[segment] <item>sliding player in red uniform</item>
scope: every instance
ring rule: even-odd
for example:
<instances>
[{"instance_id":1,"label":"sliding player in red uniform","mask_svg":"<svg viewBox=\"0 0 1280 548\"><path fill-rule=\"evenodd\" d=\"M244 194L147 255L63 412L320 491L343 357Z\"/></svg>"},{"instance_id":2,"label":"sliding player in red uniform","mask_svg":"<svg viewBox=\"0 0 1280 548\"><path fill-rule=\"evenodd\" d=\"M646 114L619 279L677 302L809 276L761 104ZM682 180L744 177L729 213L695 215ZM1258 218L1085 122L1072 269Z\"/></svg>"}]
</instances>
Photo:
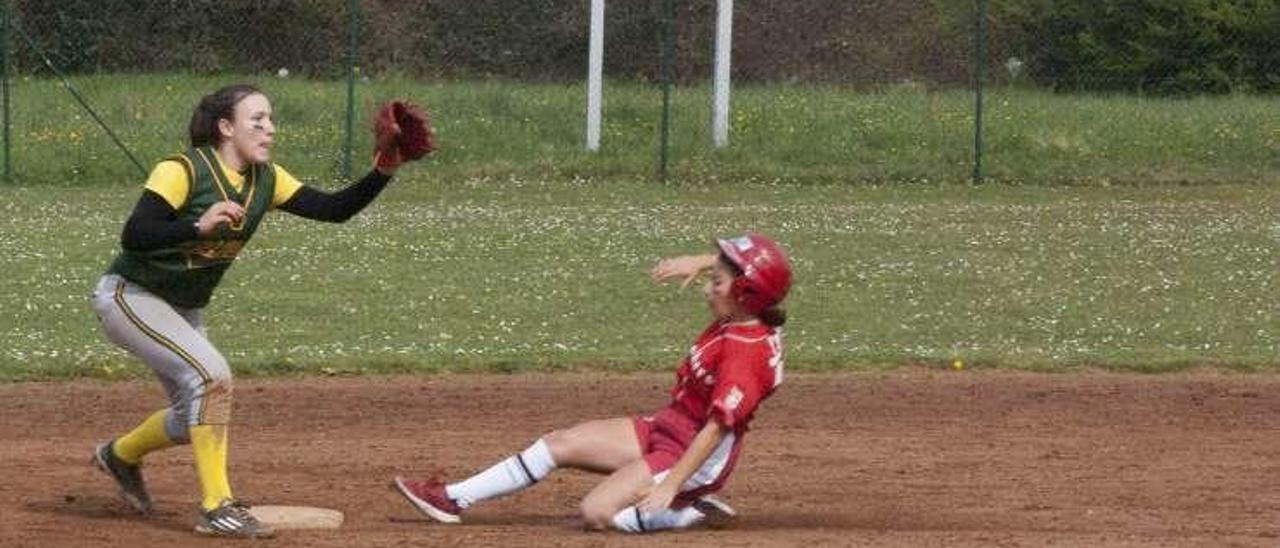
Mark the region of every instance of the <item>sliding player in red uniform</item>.
<instances>
[{"instance_id":1,"label":"sliding player in red uniform","mask_svg":"<svg viewBox=\"0 0 1280 548\"><path fill-rule=\"evenodd\" d=\"M734 515L733 510L711 494L721 488L733 470L754 411L781 383L783 374L781 328L786 316L778 307L790 288L791 266L781 247L767 237L755 234L717 242L719 253L663 259L651 272L656 280L683 278L686 286L703 271L714 271L704 290L714 320L700 335L679 367L670 405L648 416L590 421L550 433L522 451L463 481L452 483L395 478L394 487L422 513L443 523L459 523L464 512L475 503L520 491L542 479L558 466L608 474L581 502L581 513L589 528L611 528L634 533L682 528L701 523L719 522Z\"/></svg>"}]
</instances>

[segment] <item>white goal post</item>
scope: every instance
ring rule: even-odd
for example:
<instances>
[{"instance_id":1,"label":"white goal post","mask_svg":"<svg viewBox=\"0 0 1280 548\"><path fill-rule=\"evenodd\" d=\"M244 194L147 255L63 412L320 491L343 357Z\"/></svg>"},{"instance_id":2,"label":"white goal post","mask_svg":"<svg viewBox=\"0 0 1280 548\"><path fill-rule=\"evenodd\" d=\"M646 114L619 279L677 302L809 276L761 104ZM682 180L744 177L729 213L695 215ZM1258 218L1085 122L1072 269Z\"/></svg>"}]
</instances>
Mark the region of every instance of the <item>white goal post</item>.
<instances>
[{"instance_id":1,"label":"white goal post","mask_svg":"<svg viewBox=\"0 0 1280 548\"><path fill-rule=\"evenodd\" d=\"M591 0L588 72L586 149L590 151L595 151L599 150L602 112L603 44L605 0Z\"/></svg>"},{"instance_id":2,"label":"white goal post","mask_svg":"<svg viewBox=\"0 0 1280 548\"><path fill-rule=\"evenodd\" d=\"M714 147L722 148L728 145L730 104L730 87L732 35L733 0L717 0L717 10L715 47L713 69L713 76L711 133ZM600 147L602 115L604 22L606 0L590 0L590 27L588 52L586 150L597 151Z\"/></svg>"},{"instance_id":3,"label":"white goal post","mask_svg":"<svg viewBox=\"0 0 1280 548\"><path fill-rule=\"evenodd\" d=\"M713 144L715 148L722 148L728 145L730 98L730 73L732 41L733 0L717 0L717 11L716 34L713 73L712 124Z\"/></svg>"}]
</instances>

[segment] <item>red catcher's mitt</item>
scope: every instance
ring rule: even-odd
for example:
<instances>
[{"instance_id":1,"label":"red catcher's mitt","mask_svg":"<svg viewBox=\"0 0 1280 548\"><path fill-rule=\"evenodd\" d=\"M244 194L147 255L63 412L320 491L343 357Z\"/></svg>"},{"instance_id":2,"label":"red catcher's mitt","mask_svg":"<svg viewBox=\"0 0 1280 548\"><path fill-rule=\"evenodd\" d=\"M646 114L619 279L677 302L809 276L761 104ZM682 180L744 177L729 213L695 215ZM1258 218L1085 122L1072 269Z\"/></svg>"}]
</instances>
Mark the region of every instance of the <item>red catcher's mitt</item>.
<instances>
[{"instance_id":1,"label":"red catcher's mitt","mask_svg":"<svg viewBox=\"0 0 1280 548\"><path fill-rule=\"evenodd\" d=\"M376 167L395 168L405 162L419 159L436 150L435 136L429 116L415 104L404 101L397 100L388 102L381 106L376 116L374 125L375 143L375 163Z\"/></svg>"}]
</instances>

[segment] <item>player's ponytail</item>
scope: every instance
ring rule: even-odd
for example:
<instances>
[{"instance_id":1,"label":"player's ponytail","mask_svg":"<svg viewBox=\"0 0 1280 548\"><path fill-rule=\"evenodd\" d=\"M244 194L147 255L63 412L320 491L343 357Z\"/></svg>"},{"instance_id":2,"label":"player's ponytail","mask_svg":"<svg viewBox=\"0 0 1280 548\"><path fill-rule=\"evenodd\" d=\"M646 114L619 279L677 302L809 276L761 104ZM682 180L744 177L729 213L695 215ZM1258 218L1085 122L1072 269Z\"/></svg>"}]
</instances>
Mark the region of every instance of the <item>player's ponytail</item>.
<instances>
[{"instance_id":1,"label":"player's ponytail","mask_svg":"<svg viewBox=\"0 0 1280 548\"><path fill-rule=\"evenodd\" d=\"M236 84L223 87L211 94L204 96L193 111L189 126L190 143L192 147L216 146L222 142L222 135L217 125L221 119L234 120L234 108L245 96L262 93L259 89L251 85L243 84Z\"/></svg>"},{"instance_id":2,"label":"player's ponytail","mask_svg":"<svg viewBox=\"0 0 1280 548\"><path fill-rule=\"evenodd\" d=\"M784 309L777 307L772 307L761 312L758 317L761 322L770 327L782 327L786 322L786 313Z\"/></svg>"}]
</instances>

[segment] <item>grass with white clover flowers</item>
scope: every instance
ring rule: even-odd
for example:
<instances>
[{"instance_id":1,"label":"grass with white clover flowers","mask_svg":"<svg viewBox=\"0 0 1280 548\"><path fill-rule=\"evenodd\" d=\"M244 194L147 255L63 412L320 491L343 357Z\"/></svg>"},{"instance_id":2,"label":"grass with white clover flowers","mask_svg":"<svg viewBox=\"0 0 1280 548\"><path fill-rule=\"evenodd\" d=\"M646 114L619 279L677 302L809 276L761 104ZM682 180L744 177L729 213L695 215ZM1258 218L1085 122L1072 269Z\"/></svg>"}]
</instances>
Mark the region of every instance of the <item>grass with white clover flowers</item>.
<instances>
[{"instance_id":1,"label":"grass with white clover flowers","mask_svg":"<svg viewBox=\"0 0 1280 548\"><path fill-rule=\"evenodd\" d=\"M212 338L240 375L587 368L671 368L708 318L699 292L650 283L645 272L662 255L710 250L709 239L755 229L776 236L794 255L797 285L788 301L787 367L808 370L877 368L916 363L1062 370L1084 365L1163 372L1202 365L1251 370L1280 366L1280 224L1276 118L1262 99L1239 97L1170 101L1010 92L993 100L989 165L998 183L967 186L967 98L963 93L743 87L735 92L734 145L714 155L701 146L706 97L697 89L678 94L675 184L654 183L655 90L633 85L607 94L605 146L598 156L581 152L579 86L390 82L362 84L361 109L392 96L421 97L437 114L444 150L429 162L408 166L375 204L346 225L325 225L274 213L229 273L206 314ZM150 376L143 365L103 340L85 299L114 252L122 224L140 190L140 177L91 126L58 124L76 116L48 81L15 83L15 182L0 187L0 380ZM191 102L227 78L127 76L128 90L116 90L108 76L79 78L77 84L148 164L179 147ZM340 83L264 80L279 110L278 160L305 180L332 189L343 89ZM1161 120L1159 127L1108 129L1117 121ZM124 93L154 97L144 102L125 100ZM356 158L368 157L362 134ZM28 110L48 109L47 123Z\"/></svg>"},{"instance_id":2,"label":"grass with white clover flowers","mask_svg":"<svg viewBox=\"0 0 1280 548\"><path fill-rule=\"evenodd\" d=\"M651 284L645 272L662 255L710 250L708 238L757 229L778 237L793 253L797 282L788 302L788 367L802 369L872 368L919 362L944 364L957 357L973 365L1057 369L1086 365L1157 371L1204 365L1266 370L1280 365L1277 326L1280 188L1256 185L1132 188L901 185L656 185L648 182L497 179L440 182L411 167L369 210L345 225L325 225L274 213L228 275L206 314L213 339L241 374L324 373L582 368L670 368L709 317L698 290ZM0 229L6 251L0 260L0 379L147 375L145 367L102 340L85 296L114 251L121 223L136 195L134 186L0 188Z\"/></svg>"}]
</instances>

